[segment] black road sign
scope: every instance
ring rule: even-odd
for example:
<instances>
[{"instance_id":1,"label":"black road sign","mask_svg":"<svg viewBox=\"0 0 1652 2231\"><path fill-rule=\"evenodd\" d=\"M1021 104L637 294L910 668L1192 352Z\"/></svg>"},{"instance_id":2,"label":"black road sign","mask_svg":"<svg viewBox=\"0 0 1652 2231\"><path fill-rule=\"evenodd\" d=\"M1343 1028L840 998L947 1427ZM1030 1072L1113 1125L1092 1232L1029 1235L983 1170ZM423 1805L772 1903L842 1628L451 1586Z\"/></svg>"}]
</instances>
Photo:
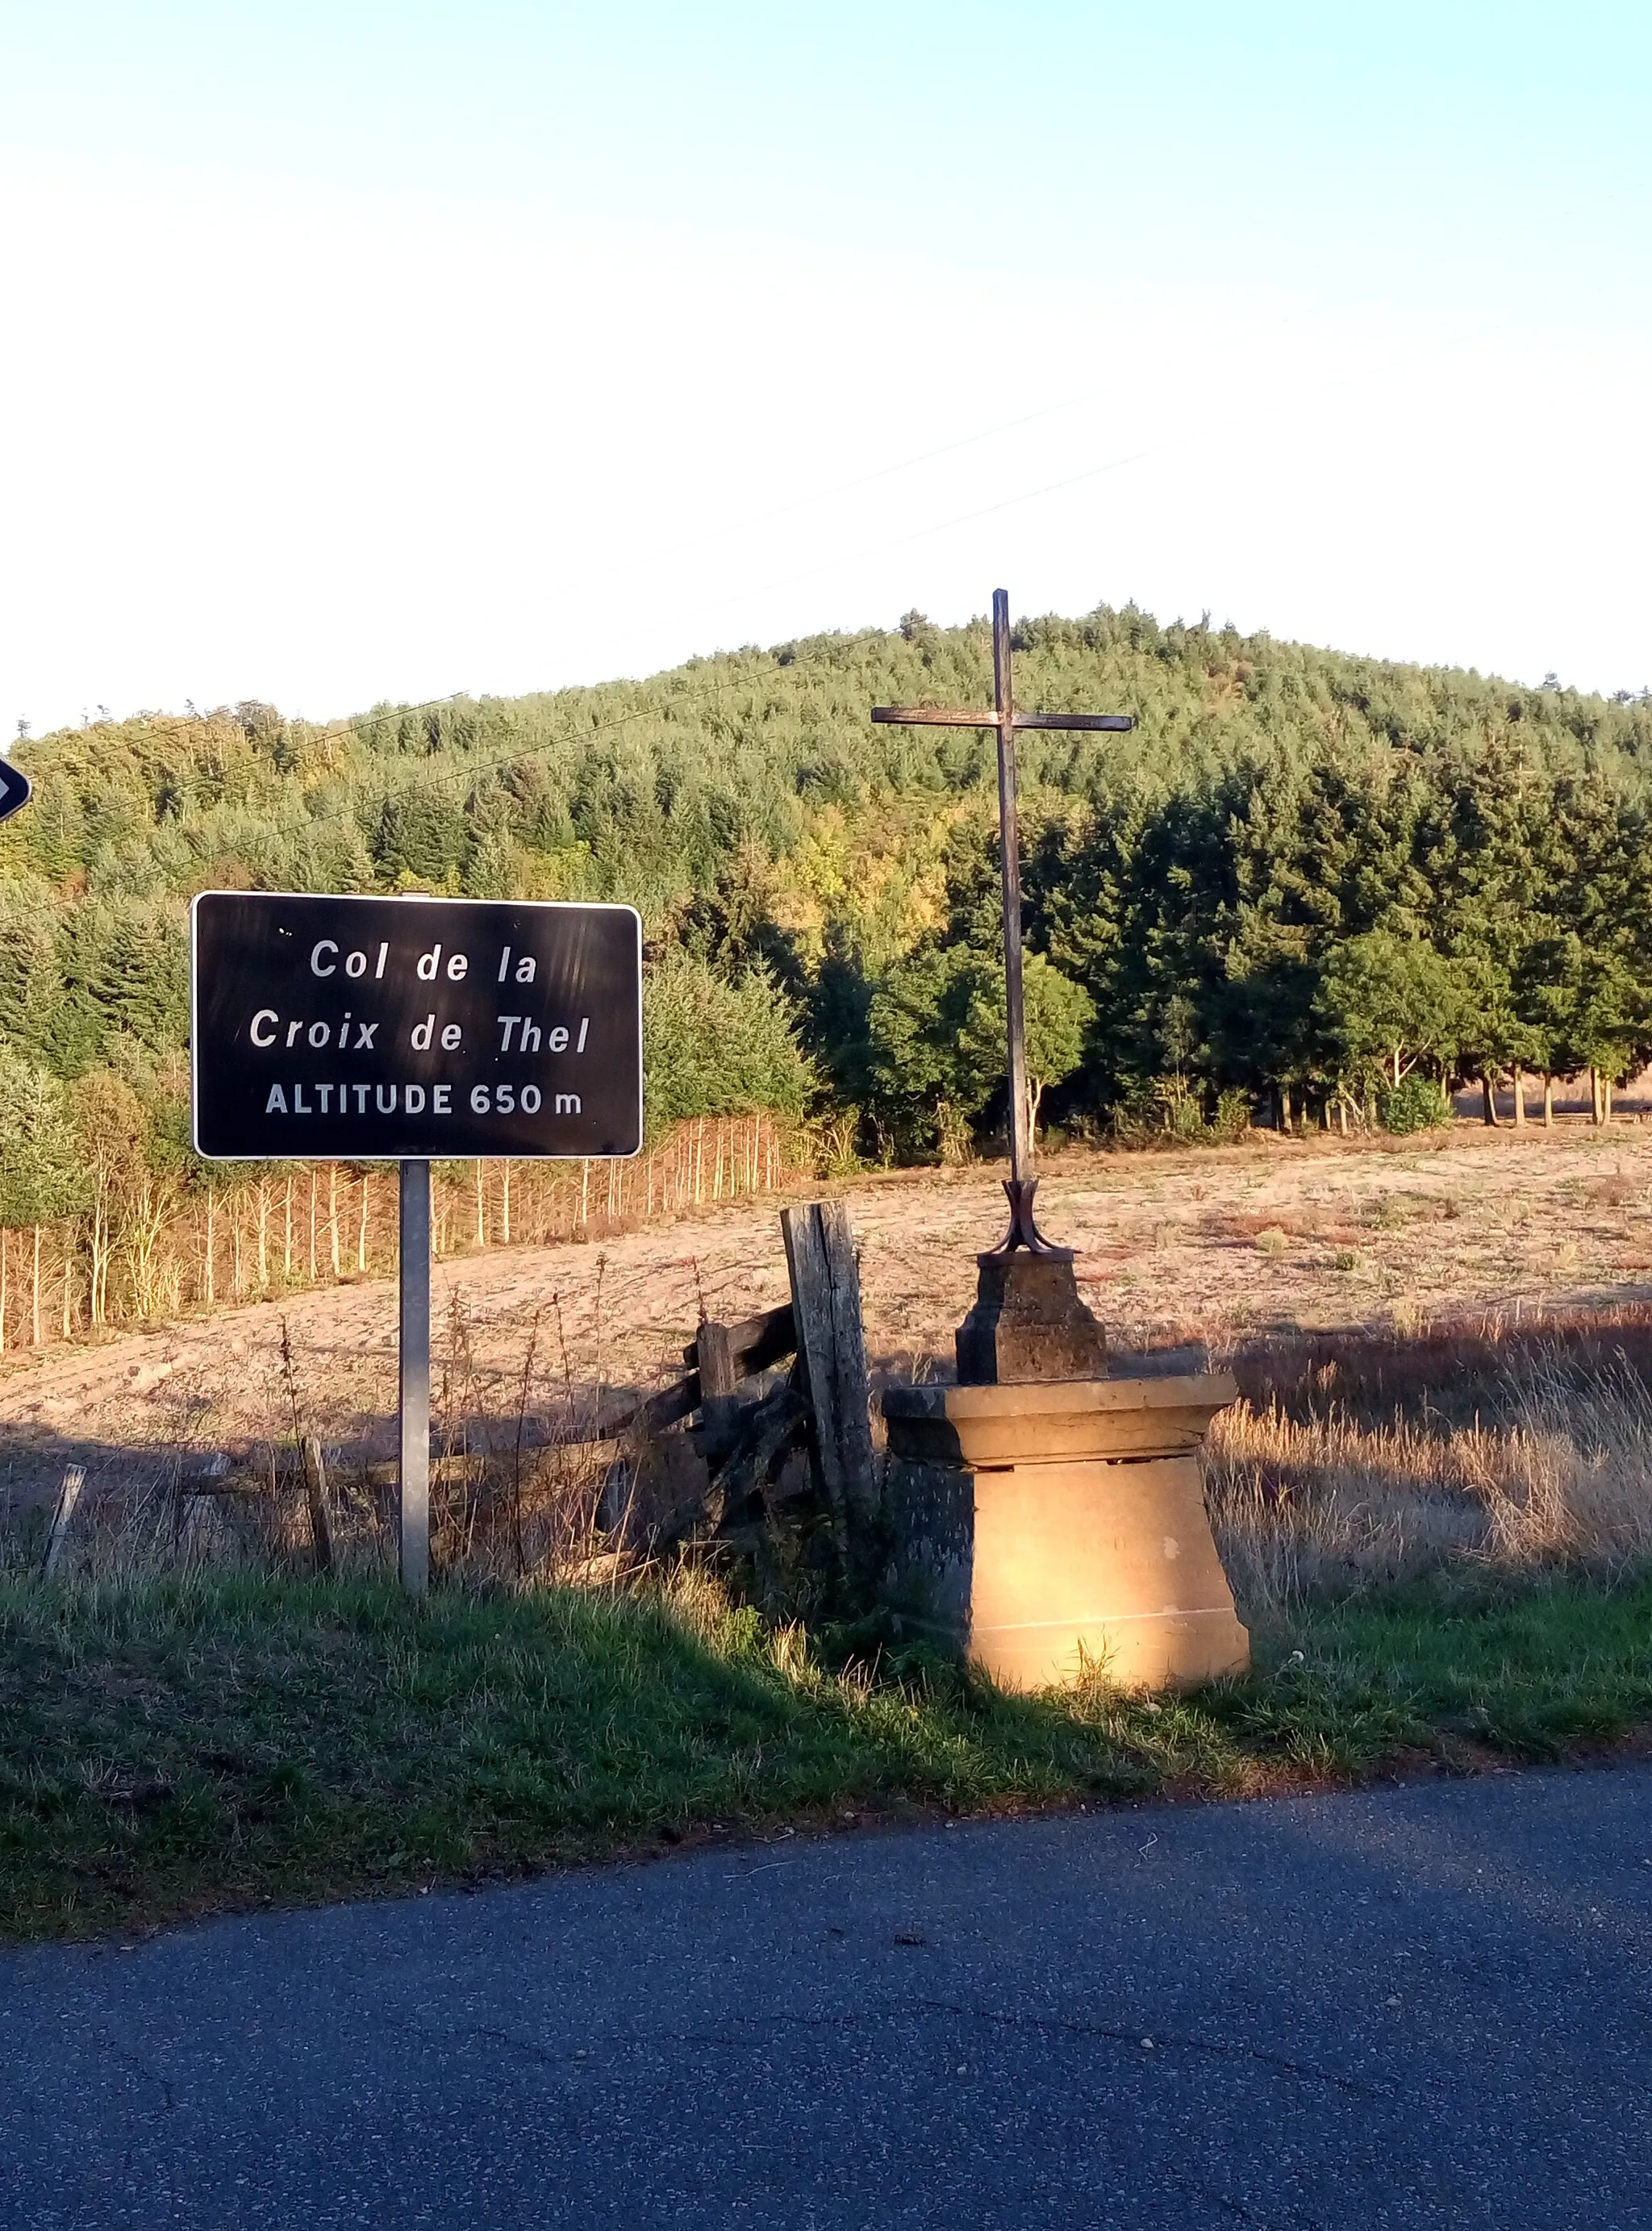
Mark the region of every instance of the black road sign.
<instances>
[{"instance_id":1,"label":"black road sign","mask_svg":"<svg viewBox=\"0 0 1652 2231\"><path fill-rule=\"evenodd\" d=\"M640 918L626 906L209 892L195 899L191 920L191 1125L197 1152L216 1159L401 1159L628 1156L642 1144Z\"/></svg>"},{"instance_id":2,"label":"black road sign","mask_svg":"<svg viewBox=\"0 0 1652 2231\"><path fill-rule=\"evenodd\" d=\"M27 776L3 755L0 755L0 824L9 819L27 804L31 793L31 786Z\"/></svg>"}]
</instances>

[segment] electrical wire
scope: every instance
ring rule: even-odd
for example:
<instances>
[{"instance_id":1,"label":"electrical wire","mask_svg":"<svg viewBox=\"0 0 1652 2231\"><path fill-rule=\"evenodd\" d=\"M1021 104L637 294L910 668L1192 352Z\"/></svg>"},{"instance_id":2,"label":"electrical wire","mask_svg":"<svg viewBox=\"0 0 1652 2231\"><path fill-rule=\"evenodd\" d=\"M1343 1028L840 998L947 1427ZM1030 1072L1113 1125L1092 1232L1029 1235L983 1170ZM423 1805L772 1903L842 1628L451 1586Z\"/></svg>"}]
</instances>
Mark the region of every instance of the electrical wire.
<instances>
[{"instance_id":1,"label":"electrical wire","mask_svg":"<svg viewBox=\"0 0 1652 2231\"><path fill-rule=\"evenodd\" d=\"M1079 484L1187 445L1179 438L1115 458L1039 487L906 533L838 556L816 566L766 582L763 586L770 590L806 579L844 564L897 548Z\"/></svg>"},{"instance_id":2,"label":"electrical wire","mask_svg":"<svg viewBox=\"0 0 1652 2231\"><path fill-rule=\"evenodd\" d=\"M1055 403L835 485L806 493L784 503L746 516L645 556L643 564L663 562L819 503L826 503L989 440L1078 407L1106 391L1104 385L1096 385Z\"/></svg>"},{"instance_id":3,"label":"electrical wire","mask_svg":"<svg viewBox=\"0 0 1652 2231\"><path fill-rule=\"evenodd\" d=\"M427 760L412 762L418 779L426 787L457 778L469 779L476 774L526 761L552 752L563 743L580 743L641 721L660 718L662 708L657 702L578 728L569 728L547 739L494 753L458 753L435 767ZM696 703L750 686L751 676L739 676L695 690L683 692L671 701L671 705ZM423 707L405 708L409 715L453 703L454 698L433 701Z\"/></svg>"},{"instance_id":4,"label":"electrical wire","mask_svg":"<svg viewBox=\"0 0 1652 2231\"><path fill-rule=\"evenodd\" d=\"M1179 442L1168 442L1098 465L1035 488L879 543L829 563L841 563L909 543L1081 483L1182 446ZM425 778L428 782L531 759L566 741L580 740L643 718L658 717L661 708L653 705L503 754L466 754ZM750 676L737 676L698 692L683 693L692 702L749 685ZM825 569L821 567L781 578L764 585L774 589ZM410 715L432 707L406 708ZM455 701L446 698L432 703L447 704Z\"/></svg>"},{"instance_id":5,"label":"electrical wire","mask_svg":"<svg viewBox=\"0 0 1652 2231\"><path fill-rule=\"evenodd\" d=\"M827 502L946 456L1079 406L1105 391L1101 386L1094 386L1035 411L976 431L831 487L811 491L766 510L747 515L703 534L644 554L638 562L645 566L666 562L688 552L822 502ZM362 729L411 718L457 703L470 695L459 689L431 700L386 708L383 713L348 716L340 725L322 728L307 740L312 742L329 740L360 733ZM961 521L941 522L919 533L940 532ZM804 575L792 575L765 585L780 586ZM1003 508L1014 502L1031 500L1031 496L1006 499L1006 504L988 508ZM900 543L921 538L913 535L901 538ZM735 685L730 683L715 686L718 691ZM986 514L979 513L964 515L968 519ZM1114 466L1103 466L1098 471L1113 469ZM623 725L623 721L601 724L605 726ZM874 547L900 546L899 543Z\"/></svg>"},{"instance_id":6,"label":"electrical wire","mask_svg":"<svg viewBox=\"0 0 1652 2231\"><path fill-rule=\"evenodd\" d=\"M850 493L1074 408L1105 391L1097 386L826 488L817 489L688 540L640 555L642 564L664 562L685 552ZM772 591L1001 513L1158 456L1174 454L1208 433L1190 431L937 521L879 540L762 583L763 590ZM532 759L562 744L605 734L659 714L657 704L616 715L537 743L497 753L463 753L438 771L426 770L427 779L442 780ZM436 698L347 718L314 731L308 742L335 741L454 706L470 695L460 689ZM749 677L740 676L679 695L674 702L697 702L747 685ZM1355 384L1361 374L1351 373L1320 387L1321 398Z\"/></svg>"}]
</instances>

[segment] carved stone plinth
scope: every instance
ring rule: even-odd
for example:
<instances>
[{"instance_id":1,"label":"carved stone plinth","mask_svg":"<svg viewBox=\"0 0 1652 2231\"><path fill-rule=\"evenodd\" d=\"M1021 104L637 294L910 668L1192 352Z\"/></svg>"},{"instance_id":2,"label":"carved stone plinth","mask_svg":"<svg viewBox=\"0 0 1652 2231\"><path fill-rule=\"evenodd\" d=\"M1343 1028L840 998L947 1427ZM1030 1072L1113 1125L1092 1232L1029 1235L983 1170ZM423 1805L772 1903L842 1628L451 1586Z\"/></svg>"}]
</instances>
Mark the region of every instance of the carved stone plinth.
<instances>
[{"instance_id":1,"label":"carved stone plinth","mask_svg":"<svg viewBox=\"0 0 1652 2231\"><path fill-rule=\"evenodd\" d=\"M1205 1516L1196 1455L1211 1418L1237 1394L1231 1377L1197 1377L891 1388L883 1398L891 1458L886 1490L897 1544L889 1596L920 1633L966 1653L1005 1687L1028 1691L1072 1680L1088 1664L1127 1687L1188 1685L1246 1669L1250 1649Z\"/></svg>"},{"instance_id":2,"label":"carved stone plinth","mask_svg":"<svg viewBox=\"0 0 1652 2231\"><path fill-rule=\"evenodd\" d=\"M962 1385L988 1386L1103 1378L1108 1369L1104 1329L1078 1294L1071 1250L1044 1249L1035 1252L1019 1248L981 1255L976 1303L955 1334L959 1379Z\"/></svg>"}]
</instances>

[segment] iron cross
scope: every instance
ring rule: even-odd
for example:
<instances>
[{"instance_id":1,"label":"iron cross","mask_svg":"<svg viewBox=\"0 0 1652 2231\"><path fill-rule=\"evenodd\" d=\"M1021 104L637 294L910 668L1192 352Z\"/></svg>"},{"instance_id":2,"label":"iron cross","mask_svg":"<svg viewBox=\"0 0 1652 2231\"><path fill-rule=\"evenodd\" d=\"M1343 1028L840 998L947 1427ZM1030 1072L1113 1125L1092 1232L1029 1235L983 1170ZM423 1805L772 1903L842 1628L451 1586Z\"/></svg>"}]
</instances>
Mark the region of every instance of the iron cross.
<instances>
[{"instance_id":1,"label":"iron cross","mask_svg":"<svg viewBox=\"0 0 1652 2231\"><path fill-rule=\"evenodd\" d=\"M1135 725L1131 715L1016 712L1014 705L1007 592L999 588L993 594L994 704L991 710L918 706L872 708L871 719L875 723L994 728L997 729L1012 1176L1006 1185L1011 1212L1010 1229L1000 1252L1024 1246L1036 1252L1053 1251L1040 1233L1033 1212L1036 1186L1027 1071L1014 737L1018 731L1034 729L1128 732Z\"/></svg>"}]
</instances>

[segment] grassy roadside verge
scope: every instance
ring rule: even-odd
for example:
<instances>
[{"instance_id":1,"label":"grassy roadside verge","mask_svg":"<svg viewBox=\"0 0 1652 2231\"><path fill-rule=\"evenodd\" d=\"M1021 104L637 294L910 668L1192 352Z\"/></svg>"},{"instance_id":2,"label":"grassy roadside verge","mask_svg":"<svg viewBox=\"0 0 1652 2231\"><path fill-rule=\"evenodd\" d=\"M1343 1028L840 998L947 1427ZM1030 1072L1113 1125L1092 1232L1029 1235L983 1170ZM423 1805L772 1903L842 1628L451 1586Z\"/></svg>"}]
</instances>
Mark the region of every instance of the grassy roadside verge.
<instances>
[{"instance_id":1,"label":"grassy roadside verge","mask_svg":"<svg viewBox=\"0 0 1652 2231\"><path fill-rule=\"evenodd\" d=\"M1470 1599L1412 1590L1316 1610L1258 1639L1257 1670L1247 1679L1157 1704L1095 1688L1069 1698L1010 1699L939 1673L877 1679L822 1667L797 1632L770 1635L749 1615L565 1592L517 1598L443 1594L416 1607L385 1587L232 1575L105 1590L0 1581L0 1937L76 1937L227 1907L289 1903L532 1868L781 1818L831 1821L846 1812L1002 1808L1165 1794L1236 1794L1302 1782L1349 1780L1431 1759L1460 1770L1497 1758L1559 1758L1620 1740L1652 1721L1652 1577L1611 1591L1567 1580Z\"/></svg>"}]
</instances>

